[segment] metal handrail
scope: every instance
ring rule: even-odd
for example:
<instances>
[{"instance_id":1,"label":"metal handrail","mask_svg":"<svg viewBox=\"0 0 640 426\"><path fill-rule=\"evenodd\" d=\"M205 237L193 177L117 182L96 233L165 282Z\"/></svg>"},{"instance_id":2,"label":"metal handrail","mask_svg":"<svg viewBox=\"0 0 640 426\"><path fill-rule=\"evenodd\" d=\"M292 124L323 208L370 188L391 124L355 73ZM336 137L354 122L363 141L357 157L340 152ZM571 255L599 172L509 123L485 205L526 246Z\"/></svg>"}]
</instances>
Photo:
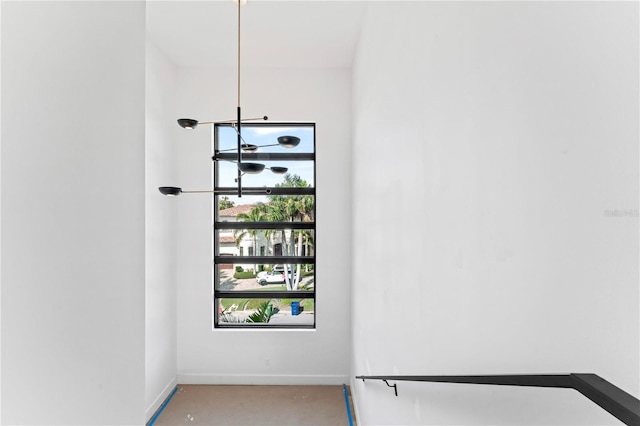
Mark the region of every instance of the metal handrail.
<instances>
[{"instance_id":1,"label":"metal handrail","mask_svg":"<svg viewBox=\"0 0 640 426\"><path fill-rule=\"evenodd\" d=\"M543 374L521 375L482 375L460 376L400 376L396 375L378 376L356 376L356 379L368 380L381 380L394 389L397 397L397 384L390 385L387 381L410 381L473 384L540 387L575 389L615 417L627 425L640 426L640 400L634 397L596 374L585 374L572 373L568 374Z\"/></svg>"}]
</instances>

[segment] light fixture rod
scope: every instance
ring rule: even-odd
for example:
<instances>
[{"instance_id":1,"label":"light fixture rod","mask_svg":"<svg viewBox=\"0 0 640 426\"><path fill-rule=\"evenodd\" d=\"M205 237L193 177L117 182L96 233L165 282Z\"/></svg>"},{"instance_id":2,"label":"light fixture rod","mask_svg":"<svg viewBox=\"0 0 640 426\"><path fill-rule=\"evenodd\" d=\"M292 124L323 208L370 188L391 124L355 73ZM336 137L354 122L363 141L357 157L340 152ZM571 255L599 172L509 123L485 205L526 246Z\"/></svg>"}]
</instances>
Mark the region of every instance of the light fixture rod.
<instances>
[{"instance_id":1,"label":"light fixture rod","mask_svg":"<svg viewBox=\"0 0 640 426\"><path fill-rule=\"evenodd\" d=\"M241 59L241 1L238 1L238 12L237 35L237 41L238 39L237 48L237 77L238 81L237 94L237 104L239 108L241 104ZM240 114L238 114L238 122L240 122Z\"/></svg>"},{"instance_id":2,"label":"light fixture rod","mask_svg":"<svg viewBox=\"0 0 640 426\"><path fill-rule=\"evenodd\" d=\"M242 136L240 130L241 124L240 124L236 127L237 126L232 126L233 128L236 132L238 137L244 144L248 145ZM239 106L238 109L239 111Z\"/></svg>"},{"instance_id":3,"label":"light fixture rod","mask_svg":"<svg viewBox=\"0 0 640 426\"><path fill-rule=\"evenodd\" d=\"M214 121L198 122L199 125L212 124L235 124L237 120L235 119L228 119L230 120L218 121ZM249 121L268 120L268 116L262 116L264 117L246 118L242 119L242 121Z\"/></svg>"},{"instance_id":4,"label":"light fixture rod","mask_svg":"<svg viewBox=\"0 0 640 426\"><path fill-rule=\"evenodd\" d=\"M238 161L237 180L237 195L240 199L242 195L242 173L240 169L240 166L242 162L242 152L241 148L243 139L241 133L242 120L241 117L241 62L241 1L238 0L237 27L237 77L238 81L237 88L237 125L236 123L237 131L237 157Z\"/></svg>"},{"instance_id":5,"label":"light fixture rod","mask_svg":"<svg viewBox=\"0 0 640 426\"><path fill-rule=\"evenodd\" d=\"M233 188L227 188L216 190L184 190L178 187L158 187L159 191L164 195L169 196L177 196L183 193L210 193L215 195L218 194L223 194L232 195ZM259 193L263 193L268 195L272 193L270 188L248 188L252 192Z\"/></svg>"},{"instance_id":6,"label":"light fixture rod","mask_svg":"<svg viewBox=\"0 0 640 426\"><path fill-rule=\"evenodd\" d=\"M278 143L274 144L258 145L256 145L256 148L263 148L267 147L280 146L280 144L276 144ZM227 149L219 150L216 152L223 152L236 151L236 148L231 148ZM244 145L248 145L244 139L243 137L242 140L244 144Z\"/></svg>"},{"instance_id":7,"label":"light fixture rod","mask_svg":"<svg viewBox=\"0 0 640 426\"><path fill-rule=\"evenodd\" d=\"M241 148L243 139L241 133L241 108L239 105L237 108L238 121L237 124L237 156L239 165L242 163L242 152ZM239 166L237 173L238 193L238 197L242 197L242 187L241 182L242 174Z\"/></svg>"}]
</instances>

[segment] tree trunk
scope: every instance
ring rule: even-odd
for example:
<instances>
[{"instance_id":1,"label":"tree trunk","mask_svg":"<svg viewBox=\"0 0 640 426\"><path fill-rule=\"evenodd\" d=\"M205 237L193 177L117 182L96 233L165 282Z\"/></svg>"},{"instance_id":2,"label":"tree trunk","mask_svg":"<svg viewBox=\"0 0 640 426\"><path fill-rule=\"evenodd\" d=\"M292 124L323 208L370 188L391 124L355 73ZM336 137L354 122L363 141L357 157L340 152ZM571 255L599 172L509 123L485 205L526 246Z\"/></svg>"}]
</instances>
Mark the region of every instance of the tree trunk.
<instances>
[{"instance_id":1,"label":"tree trunk","mask_svg":"<svg viewBox=\"0 0 640 426\"><path fill-rule=\"evenodd\" d=\"M253 239L254 257L257 256L257 237L254 233ZM254 263L254 274L257 274L257 265L258 264Z\"/></svg>"},{"instance_id":2,"label":"tree trunk","mask_svg":"<svg viewBox=\"0 0 640 426\"><path fill-rule=\"evenodd\" d=\"M290 251L292 255L295 255L295 233L293 229L292 228L290 235L290 245L291 249ZM296 276L291 276L292 284L292 290L297 290L298 284L298 280L294 277ZM294 268L292 263L290 266L291 274L293 275Z\"/></svg>"},{"instance_id":3,"label":"tree trunk","mask_svg":"<svg viewBox=\"0 0 640 426\"><path fill-rule=\"evenodd\" d=\"M295 285L295 286L297 290L301 277L301 265L302 264L298 263L296 268ZM298 256L302 256L303 244L303 233L299 231L298 240Z\"/></svg>"},{"instance_id":4,"label":"tree trunk","mask_svg":"<svg viewBox=\"0 0 640 426\"><path fill-rule=\"evenodd\" d=\"M285 283L287 290L292 290L293 288L292 284L289 279L288 269L288 265L283 263L285 279ZM288 253L287 246L285 230L281 230L282 250L282 254L283 256L287 256L287 251Z\"/></svg>"}]
</instances>

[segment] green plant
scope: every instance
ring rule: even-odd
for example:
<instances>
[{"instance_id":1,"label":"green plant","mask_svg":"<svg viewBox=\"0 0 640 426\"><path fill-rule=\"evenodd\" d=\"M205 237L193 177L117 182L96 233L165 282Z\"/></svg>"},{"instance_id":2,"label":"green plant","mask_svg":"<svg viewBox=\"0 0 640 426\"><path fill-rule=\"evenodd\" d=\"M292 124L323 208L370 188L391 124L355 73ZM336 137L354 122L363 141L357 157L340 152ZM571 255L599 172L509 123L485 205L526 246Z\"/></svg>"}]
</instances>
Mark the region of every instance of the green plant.
<instances>
[{"instance_id":1,"label":"green plant","mask_svg":"<svg viewBox=\"0 0 640 426\"><path fill-rule=\"evenodd\" d=\"M238 317L233 315L229 312L223 312L219 314L219 322L224 323L242 323L247 322Z\"/></svg>"},{"instance_id":2,"label":"green plant","mask_svg":"<svg viewBox=\"0 0 640 426\"><path fill-rule=\"evenodd\" d=\"M237 279L244 279L255 278L255 274L253 272L249 271L240 271L242 272L237 272L234 274L234 278Z\"/></svg>"},{"instance_id":3,"label":"green plant","mask_svg":"<svg viewBox=\"0 0 640 426\"><path fill-rule=\"evenodd\" d=\"M268 323L275 312L274 311L272 303L269 301L263 301L258 307L255 312L254 312L248 316L246 321L249 323Z\"/></svg>"},{"instance_id":4,"label":"green plant","mask_svg":"<svg viewBox=\"0 0 640 426\"><path fill-rule=\"evenodd\" d=\"M222 210L229 208L234 207L235 204L232 200L231 202L227 196L223 196L219 201L219 209Z\"/></svg>"},{"instance_id":5,"label":"green plant","mask_svg":"<svg viewBox=\"0 0 640 426\"><path fill-rule=\"evenodd\" d=\"M260 300L260 299L235 298L234 298L228 299L222 299L221 304L223 305L223 309L226 310L230 308L234 303L238 306L237 310L239 311L256 309L265 299Z\"/></svg>"},{"instance_id":6,"label":"green plant","mask_svg":"<svg viewBox=\"0 0 640 426\"><path fill-rule=\"evenodd\" d=\"M313 284L309 283L306 283L306 284L299 286L299 290L313 290Z\"/></svg>"},{"instance_id":7,"label":"green plant","mask_svg":"<svg viewBox=\"0 0 640 426\"><path fill-rule=\"evenodd\" d=\"M236 266L235 269L236 272L242 272L245 270L240 266Z\"/></svg>"}]
</instances>

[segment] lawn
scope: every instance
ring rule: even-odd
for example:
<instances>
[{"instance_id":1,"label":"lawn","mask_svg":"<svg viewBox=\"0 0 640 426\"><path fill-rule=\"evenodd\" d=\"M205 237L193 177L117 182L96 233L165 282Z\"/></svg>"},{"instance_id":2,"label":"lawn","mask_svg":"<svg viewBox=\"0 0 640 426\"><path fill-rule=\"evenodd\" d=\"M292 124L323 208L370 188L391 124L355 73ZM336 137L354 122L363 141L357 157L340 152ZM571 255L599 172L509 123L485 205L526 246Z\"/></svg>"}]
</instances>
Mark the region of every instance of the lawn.
<instances>
[{"instance_id":1,"label":"lawn","mask_svg":"<svg viewBox=\"0 0 640 426\"><path fill-rule=\"evenodd\" d=\"M229 309L234 303L238 306L237 310L255 310L263 302L268 299L258 299L236 298L226 298L220 300L224 310ZM313 311L315 306L314 299L273 299L273 306L281 310L286 307L289 309L292 302L296 301L300 301L300 305L304 308L305 311Z\"/></svg>"}]
</instances>

